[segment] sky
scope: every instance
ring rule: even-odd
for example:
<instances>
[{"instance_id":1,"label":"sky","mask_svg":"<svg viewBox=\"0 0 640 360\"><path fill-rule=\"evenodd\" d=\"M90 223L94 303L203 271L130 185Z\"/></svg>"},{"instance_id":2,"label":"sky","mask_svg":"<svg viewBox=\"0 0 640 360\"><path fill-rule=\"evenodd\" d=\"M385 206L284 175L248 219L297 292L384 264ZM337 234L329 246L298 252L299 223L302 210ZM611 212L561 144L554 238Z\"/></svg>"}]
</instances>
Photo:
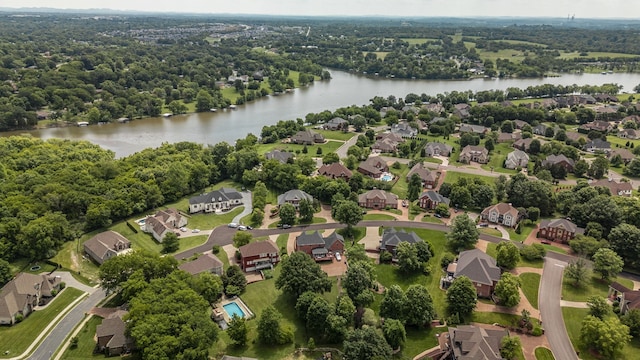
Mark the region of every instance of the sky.
<instances>
[{"instance_id":1,"label":"sky","mask_svg":"<svg viewBox=\"0 0 640 360\"><path fill-rule=\"evenodd\" d=\"M357 16L379 15L396 16L413 16L490 17L512 16L521 17L558 17L565 18L570 14L580 18L637 18L640 13L640 1L630 0L449 0L232 0L111 0L106 2L101 0L1 0L0 6L13 8L28 7L44 7L66 9L105 9L165 12L216 13L287 15L314 15L319 16L328 15Z\"/></svg>"}]
</instances>

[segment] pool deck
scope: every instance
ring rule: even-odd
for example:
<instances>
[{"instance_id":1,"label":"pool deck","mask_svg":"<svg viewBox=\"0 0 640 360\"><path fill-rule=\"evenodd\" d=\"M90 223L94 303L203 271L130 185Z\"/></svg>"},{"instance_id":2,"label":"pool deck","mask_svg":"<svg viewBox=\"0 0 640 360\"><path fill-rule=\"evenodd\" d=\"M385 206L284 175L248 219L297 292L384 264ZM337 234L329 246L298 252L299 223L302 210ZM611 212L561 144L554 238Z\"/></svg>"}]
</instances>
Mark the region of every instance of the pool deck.
<instances>
[{"instance_id":1,"label":"pool deck","mask_svg":"<svg viewBox=\"0 0 640 360\"><path fill-rule=\"evenodd\" d=\"M228 325L231 321L231 318L224 308L224 304L225 305L232 303L236 303L245 315L245 319L250 319L254 317L254 314L243 301L238 297L233 298L224 298L218 303L214 309L214 314L221 314L223 318Z\"/></svg>"}]
</instances>

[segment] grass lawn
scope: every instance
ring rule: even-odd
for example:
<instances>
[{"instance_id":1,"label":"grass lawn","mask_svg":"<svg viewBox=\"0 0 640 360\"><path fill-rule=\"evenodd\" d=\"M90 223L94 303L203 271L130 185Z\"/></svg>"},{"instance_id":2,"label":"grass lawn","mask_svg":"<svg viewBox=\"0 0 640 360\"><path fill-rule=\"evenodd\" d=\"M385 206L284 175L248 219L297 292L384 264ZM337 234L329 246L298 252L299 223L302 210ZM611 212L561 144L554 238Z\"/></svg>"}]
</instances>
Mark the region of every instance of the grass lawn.
<instances>
[{"instance_id":1,"label":"grass lawn","mask_svg":"<svg viewBox=\"0 0 640 360\"><path fill-rule=\"evenodd\" d=\"M377 59L382 60L384 60L389 53L390 52L374 51L376 52L372 52L377 56Z\"/></svg>"},{"instance_id":2,"label":"grass lawn","mask_svg":"<svg viewBox=\"0 0 640 360\"><path fill-rule=\"evenodd\" d=\"M547 348L543 347L539 347L535 349L535 354L536 360L555 360L555 359L552 352Z\"/></svg>"},{"instance_id":3,"label":"grass lawn","mask_svg":"<svg viewBox=\"0 0 640 360\"><path fill-rule=\"evenodd\" d=\"M502 233L500 231L493 228L487 227L480 227L482 228L478 228L479 232L489 235L501 238L502 237Z\"/></svg>"},{"instance_id":4,"label":"grass lawn","mask_svg":"<svg viewBox=\"0 0 640 360\"><path fill-rule=\"evenodd\" d=\"M306 145L277 142L276 143L264 144L260 144L256 145L257 152L262 155L270 151L277 149L283 151L288 151L293 153L297 153L304 155L302 152ZM334 141L330 140L322 144L316 144L307 146L307 156L314 157L322 157L322 155L330 152L334 152L344 143L341 141ZM322 154L318 154L317 152L320 147L322 150Z\"/></svg>"},{"instance_id":5,"label":"grass lawn","mask_svg":"<svg viewBox=\"0 0 640 360\"><path fill-rule=\"evenodd\" d=\"M543 264L543 260L531 261L528 260L522 257L520 257L520 259L516 266L519 267L543 268L544 262ZM493 243L489 243L487 246L487 250L486 253L491 256L495 258L497 255L497 244Z\"/></svg>"},{"instance_id":6,"label":"grass lawn","mask_svg":"<svg viewBox=\"0 0 640 360\"><path fill-rule=\"evenodd\" d=\"M208 235L197 235L199 236L194 236L182 238L179 238L179 249L174 253L178 253L204 244L207 240L208 239Z\"/></svg>"},{"instance_id":7,"label":"grass lawn","mask_svg":"<svg viewBox=\"0 0 640 360\"><path fill-rule=\"evenodd\" d=\"M610 282L602 282L597 275L592 274L587 283L583 287L579 288L574 287L571 282L566 276L563 278L562 299L569 301L586 302L589 297L594 295L603 297L607 297ZM618 278L612 281L616 281L628 288L633 288L633 282L630 280L622 278Z\"/></svg>"},{"instance_id":8,"label":"grass lawn","mask_svg":"<svg viewBox=\"0 0 640 360\"><path fill-rule=\"evenodd\" d=\"M449 331L447 327L429 328L423 329L407 326L406 329L406 340L399 354L393 358L406 359L411 359L425 350L438 345L436 334L437 334Z\"/></svg>"},{"instance_id":9,"label":"grass lawn","mask_svg":"<svg viewBox=\"0 0 640 360\"><path fill-rule=\"evenodd\" d=\"M483 323L486 324L492 324L497 323L506 326L513 326L519 321L520 317L519 315L499 313L487 312L482 312L474 311L472 315L471 322Z\"/></svg>"},{"instance_id":10,"label":"grass lawn","mask_svg":"<svg viewBox=\"0 0 640 360\"><path fill-rule=\"evenodd\" d=\"M521 282L521 288L524 294L531 305L536 309L538 309L538 294L541 275L536 273L523 273L519 275Z\"/></svg>"},{"instance_id":11,"label":"grass lawn","mask_svg":"<svg viewBox=\"0 0 640 360\"><path fill-rule=\"evenodd\" d=\"M425 43L429 41L440 41L440 39L432 38L400 38L400 40L404 41L410 44L411 45L417 45Z\"/></svg>"},{"instance_id":12,"label":"grass lawn","mask_svg":"<svg viewBox=\"0 0 640 360\"><path fill-rule=\"evenodd\" d=\"M512 143L498 143L493 150L490 155L490 159L488 164L481 165L482 169L508 174L515 174L516 170L504 168L504 163L507 157L507 154L514 150L510 145Z\"/></svg>"},{"instance_id":13,"label":"grass lawn","mask_svg":"<svg viewBox=\"0 0 640 360\"><path fill-rule=\"evenodd\" d=\"M97 326L102 323L103 319L97 316L93 316L82 328L78 334L78 346L75 348L68 348L62 356L62 359L67 360L79 360L95 358L99 358L104 359L105 357L103 353L94 354L93 351L96 345L94 338Z\"/></svg>"},{"instance_id":14,"label":"grass lawn","mask_svg":"<svg viewBox=\"0 0 640 360\"><path fill-rule=\"evenodd\" d=\"M389 167L390 172L394 174L399 179L392 188L391 192L397 195L400 199L404 199L407 197L408 187L408 183L406 177L409 170L410 170L406 164L401 164L399 169L396 169L392 166Z\"/></svg>"},{"instance_id":15,"label":"grass lawn","mask_svg":"<svg viewBox=\"0 0 640 360\"><path fill-rule=\"evenodd\" d=\"M637 55L631 54L622 53L606 52L588 52L588 56L580 56L580 52L561 52L560 57L558 58L562 59L587 58L609 57L613 58L620 57L626 58L631 57L637 57Z\"/></svg>"},{"instance_id":16,"label":"grass lawn","mask_svg":"<svg viewBox=\"0 0 640 360\"><path fill-rule=\"evenodd\" d=\"M536 226L520 226L521 231L519 235L515 230L516 229L505 227L505 228L509 234L511 240L519 242L522 242L528 237L531 232L535 227Z\"/></svg>"},{"instance_id":17,"label":"grass lawn","mask_svg":"<svg viewBox=\"0 0 640 360\"><path fill-rule=\"evenodd\" d=\"M430 157L427 157L423 158L424 161L430 163L442 164L443 161L440 159Z\"/></svg>"},{"instance_id":18,"label":"grass lawn","mask_svg":"<svg viewBox=\"0 0 640 360\"><path fill-rule=\"evenodd\" d=\"M443 222L440 218L436 218L436 217L429 215L431 214L427 214L423 216L421 220L423 222L434 223L438 224L442 224Z\"/></svg>"},{"instance_id":19,"label":"grass lawn","mask_svg":"<svg viewBox=\"0 0 640 360\"><path fill-rule=\"evenodd\" d=\"M278 249L286 249L287 247L288 240L289 234L287 233L283 234L278 235L276 242Z\"/></svg>"},{"instance_id":20,"label":"grass lawn","mask_svg":"<svg viewBox=\"0 0 640 360\"><path fill-rule=\"evenodd\" d=\"M612 150L616 149L615 145L619 145L621 149L622 148L626 148L626 149L631 151L634 150L630 148L625 146L627 142L632 143L634 144L634 148L638 146L640 146L640 140L635 140L620 138L614 135L611 135L607 136L607 141L611 143Z\"/></svg>"},{"instance_id":21,"label":"grass lawn","mask_svg":"<svg viewBox=\"0 0 640 360\"><path fill-rule=\"evenodd\" d=\"M82 248L79 248L79 241L74 241L65 243L52 260L53 261L61 265L63 268L71 270L71 274L78 280L90 286L98 284L97 282L99 269L97 265L92 260L82 258ZM80 249L80 253L76 250Z\"/></svg>"},{"instance_id":22,"label":"grass lawn","mask_svg":"<svg viewBox=\"0 0 640 360\"><path fill-rule=\"evenodd\" d=\"M473 179L477 178L482 180L488 184L494 184L495 178L493 177L480 175L463 173L454 171L447 171L444 181L451 184L455 184L459 178L464 178Z\"/></svg>"},{"instance_id":23,"label":"grass lawn","mask_svg":"<svg viewBox=\"0 0 640 360\"><path fill-rule=\"evenodd\" d=\"M363 216L363 220L392 220L396 219L395 217L390 215L384 214L366 214Z\"/></svg>"},{"instance_id":24,"label":"grass lawn","mask_svg":"<svg viewBox=\"0 0 640 360\"><path fill-rule=\"evenodd\" d=\"M588 309L563 307L562 310L564 320L566 328L572 343L575 349L580 352L580 358L584 360L595 360L599 359L592 355L589 351L588 347L582 344L580 340L580 332L582 324L582 320L588 315ZM634 339L624 347L619 357L615 358L618 360L627 360L638 359L638 354L640 354L640 339Z\"/></svg>"},{"instance_id":25,"label":"grass lawn","mask_svg":"<svg viewBox=\"0 0 640 360\"><path fill-rule=\"evenodd\" d=\"M326 139L330 139L342 141L346 141L350 139L355 136L362 134L362 133L349 132L337 131L327 130L315 129L311 129L315 132L322 134L325 138Z\"/></svg>"},{"instance_id":26,"label":"grass lawn","mask_svg":"<svg viewBox=\"0 0 640 360\"><path fill-rule=\"evenodd\" d=\"M545 251L549 251L565 254L569 253L564 249L556 246L543 244L543 247L547 250Z\"/></svg>"},{"instance_id":27,"label":"grass lawn","mask_svg":"<svg viewBox=\"0 0 640 360\"><path fill-rule=\"evenodd\" d=\"M85 293L74 288L66 288L44 309L36 311L31 314L20 323L12 326L4 326L0 327L0 339L3 339L0 343L0 358L14 357L24 352L35 339L53 320L60 313L77 298Z\"/></svg>"},{"instance_id":28,"label":"grass lawn","mask_svg":"<svg viewBox=\"0 0 640 360\"><path fill-rule=\"evenodd\" d=\"M503 49L496 51L488 51L481 49L476 49L482 61L487 60L487 59L491 60L495 63L498 58L503 59L507 59L513 62L520 63L525 57L523 51L512 49Z\"/></svg>"}]
</instances>

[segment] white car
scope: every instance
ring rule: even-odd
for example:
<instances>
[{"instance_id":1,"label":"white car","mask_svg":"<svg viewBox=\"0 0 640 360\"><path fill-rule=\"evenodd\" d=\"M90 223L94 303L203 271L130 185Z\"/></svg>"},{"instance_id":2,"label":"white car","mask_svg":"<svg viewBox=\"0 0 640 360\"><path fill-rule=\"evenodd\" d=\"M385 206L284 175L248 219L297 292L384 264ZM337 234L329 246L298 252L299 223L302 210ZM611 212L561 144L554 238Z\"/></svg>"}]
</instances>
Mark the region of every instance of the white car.
<instances>
[{"instance_id":1,"label":"white car","mask_svg":"<svg viewBox=\"0 0 640 360\"><path fill-rule=\"evenodd\" d=\"M338 252L336 252L335 255L335 257L337 261L341 261L341 254Z\"/></svg>"},{"instance_id":2,"label":"white car","mask_svg":"<svg viewBox=\"0 0 640 360\"><path fill-rule=\"evenodd\" d=\"M239 225L237 228L238 230L243 231L247 230L247 227L243 225Z\"/></svg>"},{"instance_id":3,"label":"white car","mask_svg":"<svg viewBox=\"0 0 640 360\"><path fill-rule=\"evenodd\" d=\"M236 223L229 223L228 226L230 228L237 228L238 226L238 224Z\"/></svg>"},{"instance_id":4,"label":"white car","mask_svg":"<svg viewBox=\"0 0 640 360\"><path fill-rule=\"evenodd\" d=\"M199 233L200 231L200 229L194 229L193 228L192 233Z\"/></svg>"},{"instance_id":5,"label":"white car","mask_svg":"<svg viewBox=\"0 0 640 360\"><path fill-rule=\"evenodd\" d=\"M181 227L180 230L182 232L186 232L187 231L186 227Z\"/></svg>"}]
</instances>

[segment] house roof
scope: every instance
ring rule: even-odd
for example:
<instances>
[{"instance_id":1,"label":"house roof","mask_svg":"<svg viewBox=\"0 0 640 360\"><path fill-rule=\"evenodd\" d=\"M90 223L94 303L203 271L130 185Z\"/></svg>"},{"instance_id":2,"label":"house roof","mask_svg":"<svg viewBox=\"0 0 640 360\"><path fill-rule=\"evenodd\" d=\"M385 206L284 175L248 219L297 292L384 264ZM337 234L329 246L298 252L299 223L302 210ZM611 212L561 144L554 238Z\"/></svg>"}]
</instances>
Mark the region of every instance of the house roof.
<instances>
[{"instance_id":1,"label":"house roof","mask_svg":"<svg viewBox=\"0 0 640 360\"><path fill-rule=\"evenodd\" d=\"M239 251L242 257L247 257L260 256L261 254L272 253L278 253L278 249L276 245L273 241L269 240L261 241L251 243L240 247Z\"/></svg>"},{"instance_id":2,"label":"house roof","mask_svg":"<svg viewBox=\"0 0 640 360\"><path fill-rule=\"evenodd\" d=\"M348 121L340 117L335 117L333 118L327 122L327 124L339 126L344 124L347 123L348 123Z\"/></svg>"},{"instance_id":3,"label":"house roof","mask_svg":"<svg viewBox=\"0 0 640 360\"><path fill-rule=\"evenodd\" d=\"M432 171L425 167L423 163L421 162L416 164L415 164L408 173L407 175L407 179L411 178L413 174L417 174L423 182L424 181L429 181L433 182L436 180L437 176L436 172Z\"/></svg>"},{"instance_id":4,"label":"house roof","mask_svg":"<svg viewBox=\"0 0 640 360\"><path fill-rule=\"evenodd\" d=\"M129 245L130 241L120 234L114 231L109 230L98 234L86 241L83 245L85 249L98 256L102 259L107 252L111 250L115 250L116 246L120 243L127 245Z\"/></svg>"},{"instance_id":5,"label":"house roof","mask_svg":"<svg viewBox=\"0 0 640 360\"><path fill-rule=\"evenodd\" d=\"M460 325L455 328L449 328L449 337L454 354L455 359L462 360L504 360L500 355L500 350L502 338L508 335L507 329L499 330L494 330L486 329L470 325Z\"/></svg>"},{"instance_id":6,"label":"house roof","mask_svg":"<svg viewBox=\"0 0 640 360\"><path fill-rule=\"evenodd\" d=\"M226 188L224 187L217 190L212 191L208 193L193 197L189 199L189 204L212 203L234 200L242 199L242 195L236 190L232 188Z\"/></svg>"},{"instance_id":7,"label":"house roof","mask_svg":"<svg viewBox=\"0 0 640 360\"><path fill-rule=\"evenodd\" d=\"M399 143L398 142L388 138L377 139L376 141L372 146L373 149L376 149L381 150L385 152L392 152L396 150Z\"/></svg>"},{"instance_id":8,"label":"house roof","mask_svg":"<svg viewBox=\"0 0 640 360\"><path fill-rule=\"evenodd\" d=\"M392 193L382 190L378 189L374 189L359 195L358 199L360 203L365 203L369 199L373 199L377 198L385 200L385 204L397 204L398 196Z\"/></svg>"},{"instance_id":9,"label":"house roof","mask_svg":"<svg viewBox=\"0 0 640 360\"><path fill-rule=\"evenodd\" d=\"M31 301L38 296L38 293L45 296L51 296L51 290L61 282L60 278L49 276L45 274L39 275L24 273L19 273L16 277L7 283L0 291L0 317L12 317L25 308L27 303Z\"/></svg>"},{"instance_id":10,"label":"house roof","mask_svg":"<svg viewBox=\"0 0 640 360\"><path fill-rule=\"evenodd\" d=\"M265 157L267 160L274 159L278 161L283 164L288 162L288 160L293 158L294 157L293 153L285 151L277 150L278 149L265 153Z\"/></svg>"},{"instance_id":11,"label":"house roof","mask_svg":"<svg viewBox=\"0 0 640 360\"><path fill-rule=\"evenodd\" d=\"M223 264L215 255L209 253L200 256L196 259L179 265L179 269L187 272L193 275L196 275L203 272L209 272L214 269L223 267Z\"/></svg>"},{"instance_id":12,"label":"house roof","mask_svg":"<svg viewBox=\"0 0 640 360\"><path fill-rule=\"evenodd\" d=\"M512 161L516 163L520 163L521 160L529 161L529 155L523 151L521 150L515 150L507 154L507 161Z\"/></svg>"},{"instance_id":13,"label":"house roof","mask_svg":"<svg viewBox=\"0 0 640 360\"><path fill-rule=\"evenodd\" d=\"M374 174L379 174L383 171L388 168L385 161L381 159L377 156L373 156L366 159L366 160L360 163L358 169L363 170L369 173Z\"/></svg>"},{"instance_id":14,"label":"house roof","mask_svg":"<svg viewBox=\"0 0 640 360\"><path fill-rule=\"evenodd\" d=\"M584 145L584 149L591 149L589 148L598 149L610 149L612 145L608 142L598 138L591 140Z\"/></svg>"},{"instance_id":15,"label":"house roof","mask_svg":"<svg viewBox=\"0 0 640 360\"><path fill-rule=\"evenodd\" d=\"M570 221L565 219L546 219L541 221L539 228L541 229L554 228L560 228L572 233L583 233L584 229L578 227L577 225Z\"/></svg>"},{"instance_id":16,"label":"house roof","mask_svg":"<svg viewBox=\"0 0 640 360\"><path fill-rule=\"evenodd\" d=\"M491 285L500 280L501 272L500 268L496 264L496 260L479 249L472 249L460 253L458 258L456 271L454 277L466 276L474 282L480 284Z\"/></svg>"},{"instance_id":17,"label":"house roof","mask_svg":"<svg viewBox=\"0 0 640 360\"><path fill-rule=\"evenodd\" d=\"M101 324L96 327L96 336L99 342L103 339L107 342L99 345L109 348L120 348L126 345L133 344L133 339L126 336L126 325L120 315L104 319Z\"/></svg>"},{"instance_id":18,"label":"house roof","mask_svg":"<svg viewBox=\"0 0 640 360\"><path fill-rule=\"evenodd\" d=\"M313 197L309 194L301 190L297 189L292 189L278 196L278 206L288 202L297 202L303 199L307 199L309 201L313 201Z\"/></svg>"},{"instance_id":19,"label":"house roof","mask_svg":"<svg viewBox=\"0 0 640 360\"><path fill-rule=\"evenodd\" d=\"M435 150L438 149L439 153L442 154L450 154L453 148L449 145L444 143L434 142L430 142L426 144L424 149L427 154L432 154L436 152Z\"/></svg>"},{"instance_id":20,"label":"house roof","mask_svg":"<svg viewBox=\"0 0 640 360\"><path fill-rule=\"evenodd\" d=\"M476 154L479 155L488 156L488 151L485 147L470 145L466 145L462 150L460 154L460 156L465 155L472 155Z\"/></svg>"},{"instance_id":21,"label":"house roof","mask_svg":"<svg viewBox=\"0 0 640 360\"><path fill-rule=\"evenodd\" d=\"M517 209L510 204L506 203L499 203L488 207L483 210L481 214L487 216L488 216L490 212L494 210L498 212L499 215L504 215L508 214L512 215L512 217L516 218L519 214Z\"/></svg>"},{"instance_id":22,"label":"house roof","mask_svg":"<svg viewBox=\"0 0 640 360\"><path fill-rule=\"evenodd\" d=\"M483 127L485 126L470 124L461 124L459 130L461 132L471 132L480 134L489 131L489 128Z\"/></svg>"},{"instance_id":23,"label":"house roof","mask_svg":"<svg viewBox=\"0 0 640 360\"><path fill-rule=\"evenodd\" d=\"M403 230L396 230L392 228L384 231L382 236L381 247L384 248L388 246L392 246L396 247L402 242L408 242L412 244L423 241L417 234L413 231L409 233Z\"/></svg>"},{"instance_id":24,"label":"house roof","mask_svg":"<svg viewBox=\"0 0 640 360\"><path fill-rule=\"evenodd\" d=\"M601 186L609 188L611 195L617 195L622 192L629 192L633 190L633 185L629 182L617 182L611 179L601 179L597 181L593 181L589 184L592 186Z\"/></svg>"},{"instance_id":25,"label":"house roof","mask_svg":"<svg viewBox=\"0 0 640 360\"><path fill-rule=\"evenodd\" d=\"M296 242L297 246L302 246L317 245L321 246L325 248L329 248L337 241L344 243L344 238L335 231L331 234L323 238L319 231L316 231L311 233L303 233L296 238Z\"/></svg>"},{"instance_id":26,"label":"house roof","mask_svg":"<svg viewBox=\"0 0 640 360\"><path fill-rule=\"evenodd\" d=\"M331 177L335 178L344 177L350 178L353 174L351 170L350 170L340 163L336 162L331 164L325 164L320 167L318 171L319 174L324 176Z\"/></svg>"},{"instance_id":27,"label":"house roof","mask_svg":"<svg viewBox=\"0 0 640 360\"><path fill-rule=\"evenodd\" d=\"M433 190L429 190L422 193L419 198L421 199L427 197L433 202L444 203L448 205L450 204L450 199L447 199L449 198L443 196L437 192Z\"/></svg>"},{"instance_id":28,"label":"house roof","mask_svg":"<svg viewBox=\"0 0 640 360\"><path fill-rule=\"evenodd\" d=\"M320 134L313 131L309 129L305 129L296 133L296 134L292 136L292 140L295 142L307 142L312 143L316 141L317 140L324 141L324 137Z\"/></svg>"},{"instance_id":29,"label":"house roof","mask_svg":"<svg viewBox=\"0 0 640 360\"><path fill-rule=\"evenodd\" d=\"M544 167L548 166L552 166L559 163L565 162L569 164L570 166L574 166L575 164L574 160L569 158L564 155L560 154L561 155L548 155L546 159L542 161L542 166Z\"/></svg>"},{"instance_id":30,"label":"house roof","mask_svg":"<svg viewBox=\"0 0 640 360\"><path fill-rule=\"evenodd\" d=\"M498 141L500 142L513 141L521 139L522 135L519 133L500 133L498 136Z\"/></svg>"},{"instance_id":31,"label":"house roof","mask_svg":"<svg viewBox=\"0 0 640 360\"><path fill-rule=\"evenodd\" d=\"M616 155L620 155L621 159L625 161L629 161L635 158L635 155L630 151L626 149L618 148L620 149L615 149L610 152L608 156L609 158L610 159L616 156Z\"/></svg>"}]
</instances>

